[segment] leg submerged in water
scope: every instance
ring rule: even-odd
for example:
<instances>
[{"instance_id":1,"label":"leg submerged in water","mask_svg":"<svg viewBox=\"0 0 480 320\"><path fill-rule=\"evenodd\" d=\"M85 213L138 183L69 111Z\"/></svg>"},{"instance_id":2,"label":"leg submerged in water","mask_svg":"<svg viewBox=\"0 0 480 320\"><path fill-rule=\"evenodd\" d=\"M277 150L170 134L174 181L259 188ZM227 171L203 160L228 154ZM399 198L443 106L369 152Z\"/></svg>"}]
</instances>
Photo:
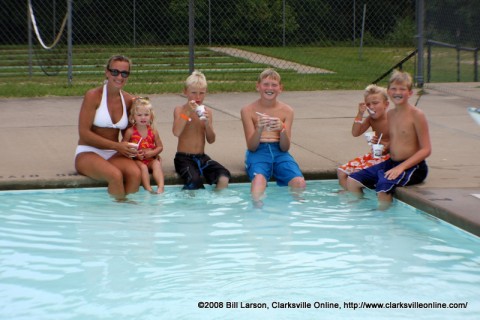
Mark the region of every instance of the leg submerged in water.
<instances>
[{"instance_id":1,"label":"leg submerged in water","mask_svg":"<svg viewBox=\"0 0 480 320\"><path fill-rule=\"evenodd\" d=\"M216 185L216 190L219 191L224 189L228 187L229 182L229 178L226 176L222 176L224 175L220 176Z\"/></svg>"},{"instance_id":2,"label":"leg submerged in water","mask_svg":"<svg viewBox=\"0 0 480 320\"><path fill-rule=\"evenodd\" d=\"M343 189L343 190L347 190L347 182L348 176L345 172L338 169L337 170L337 176L339 184Z\"/></svg>"},{"instance_id":3,"label":"leg submerged in water","mask_svg":"<svg viewBox=\"0 0 480 320\"><path fill-rule=\"evenodd\" d=\"M377 195L379 203L378 205L378 209L383 211L388 209L391 205L392 204L393 196L392 195L385 192L378 192Z\"/></svg>"},{"instance_id":4,"label":"leg submerged in water","mask_svg":"<svg viewBox=\"0 0 480 320\"><path fill-rule=\"evenodd\" d=\"M353 195L359 199L363 197L363 190L364 186L362 184L355 180L349 177L347 179L347 190Z\"/></svg>"},{"instance_id":5,"label":"leg submerged in water","mask_svg":"<svg viewBox=\"0 0 480 320\"><path fill-rule=\"evenodd\" d=\"M288 185L290 189L292 195L295 199L300 201L304 200L302 196L302 195L306 188L306 182L304 178L302 177L296 177L291 180Z\"/></svg>"},{"instance_id":6,"label":"leg submerged in water","mask_svg":"<svg viewBox=\"0 0 480 320\"><path fill-rule=\"evenodd\" d=\"M254 201L260 200L263 196L267 185L267 181L265 177L261 174L257 174L253 180L251 186L251 194Z\"/></svg>"}]
</instances>

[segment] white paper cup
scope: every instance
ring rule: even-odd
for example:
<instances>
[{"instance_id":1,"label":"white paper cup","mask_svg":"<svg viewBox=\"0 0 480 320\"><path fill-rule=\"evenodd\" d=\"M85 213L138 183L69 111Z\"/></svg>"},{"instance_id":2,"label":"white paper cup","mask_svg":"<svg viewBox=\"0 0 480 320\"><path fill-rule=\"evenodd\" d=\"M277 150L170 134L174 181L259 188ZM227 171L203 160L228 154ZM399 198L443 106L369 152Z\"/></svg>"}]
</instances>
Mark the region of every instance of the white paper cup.
<instances>
[{"instance_id":1,"label":"white paper cup","mask_svg":"<svg viewBox=\"0 0 480 320\"><path fill-rule=\"evenodd\" d=\"M369 144L373 143L371 142L373 137L375 136L375 131L370 131L372 132L368 132L364 133L365 138Z\"/></svg>"},{"instance_id":2,"label":"white paper cup","mask_svg":"<svg viewBox=\"0 0 480 320\"><path fill-rule=\"evenodd\" d=\"M206 120L206 118L204 114L205 110L205 106L203 105L198 105L195 110L200 120Z\"/></svg>"},{"instance_id":3,"label":"white paper cup","mask_svg":"<svg viewBox=\"0 0 480 320\"><path fill-rule=\"evenodd\" d=\"M383 154L384 146L385 145L379 144L374 144L372 145L372 149L373 157L376 158L381 158Z\"/></svg>"},{"instance_id":4,"label":"white paper cup","mask_svg":"<svg viewBox=\"0 0 480 320\"><path fill-rule=\"evenodd\" d=\"M137 143L133 143L129 142L128 144L131 149L135 149L136 150L138 149L138 145ZM132 158L136 156L131 156Z\"/></svg>"}]
</instances>

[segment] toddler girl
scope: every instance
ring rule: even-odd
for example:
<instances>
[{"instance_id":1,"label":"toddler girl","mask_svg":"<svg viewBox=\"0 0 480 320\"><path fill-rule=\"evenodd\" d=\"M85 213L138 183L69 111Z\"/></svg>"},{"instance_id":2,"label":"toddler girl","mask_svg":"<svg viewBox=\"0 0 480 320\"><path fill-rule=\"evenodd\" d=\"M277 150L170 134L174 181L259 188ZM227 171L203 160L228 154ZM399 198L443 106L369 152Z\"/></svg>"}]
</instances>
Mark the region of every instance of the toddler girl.
<instances>
[{"instance_id":1,"label":"toddler girl","mask_svg":"<svg viewBox=\"0 0 480 320\"><path fill-rule=\"evenodd\" d=\"M154 127L154 112L151 104L148 98L144 98L140 97L135 99L132 105L129 120L132 126L127 129L122 140L127 141L137 146L138 152L135 158L135 162L141 171L142 184L145 190L154 193L150 183L150 177L149 173L151 172L154 179L157 184L157 193L164 193L164 176L162 168L161 159L159 155L163 149L163 145L157 130Z\"/></svg>"}]
</instances>

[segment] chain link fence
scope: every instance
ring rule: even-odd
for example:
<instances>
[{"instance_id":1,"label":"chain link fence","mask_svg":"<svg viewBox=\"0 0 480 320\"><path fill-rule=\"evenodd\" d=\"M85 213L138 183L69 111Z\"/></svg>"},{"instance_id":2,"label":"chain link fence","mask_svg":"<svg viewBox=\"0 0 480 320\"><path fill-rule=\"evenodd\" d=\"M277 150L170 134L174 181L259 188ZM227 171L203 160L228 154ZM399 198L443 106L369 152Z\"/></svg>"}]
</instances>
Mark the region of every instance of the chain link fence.
<instances>
[{"instance_id":1,"label":"chain link fence","mask_svg":"<svg viewBox=\"0 0 480 320\"><path fill-rule=\"evenodd\" d=\"M309 90L344 88L359 89L374 81L416 50L416 1L336 0L168 0L161 1L147 0L2 0L0 7L0 82L24 78L47 82L89 86L102 76L106 60L113 54L125 54L134 61L133 83L141 83L161 92L178 90L180 84L193 67L206 73L211 88L241 90L244 82L250 87L259 72L269 66L279 69L291 88ZM425 1L425 39L473 48L479 46L478 33L480 0L462 1L468 8L453 0ZM457 75L456 71L440 69L446 65L438 59L444 56L441 50L453 49L436 47L429 62L430 81L443 81L445 74ZM416 72L416 55L400 65L412 74ZM467 81L477 62L470 58L465 63L471 70L462 72L461 81ZM460 53L474 57L468 51Z\"/></svg>"},{"instance_id":2,"label":"chain link fence","mask_svg":"<svg viewBox=\"0 0 480 320\"><path fill-rule=\"evenodd\" d=\"M431 1L426 1L425 32L427 51L427 82L465 82L478 81L478 50L480 46L480 1L475 0L471 1L464 1L442 1L442 6L437 6Z\"/></svg>"}]
</instances>

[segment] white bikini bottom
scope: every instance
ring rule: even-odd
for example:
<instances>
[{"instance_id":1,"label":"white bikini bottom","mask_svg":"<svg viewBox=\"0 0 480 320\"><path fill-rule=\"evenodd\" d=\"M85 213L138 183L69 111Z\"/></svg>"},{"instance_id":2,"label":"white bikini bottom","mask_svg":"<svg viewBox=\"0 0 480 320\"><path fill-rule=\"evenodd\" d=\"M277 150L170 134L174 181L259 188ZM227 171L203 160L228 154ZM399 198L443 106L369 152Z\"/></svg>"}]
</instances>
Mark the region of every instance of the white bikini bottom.
<instances>
[{"instance_id":1,"label":"white bikini bottom","mask_svg":"<svg viewBox=\"0 0 480 320\"><path fill-rule=\"evenodd\" d=\"M75 156L76 156L81 153L88 152L92 152L100 156L106 160L110 159L111 157L117 153L117 151L116 150L104 149L99 149L91 146L83 145L78 145L76 149L76 151Z\"/></svg>"}]
</instances>

